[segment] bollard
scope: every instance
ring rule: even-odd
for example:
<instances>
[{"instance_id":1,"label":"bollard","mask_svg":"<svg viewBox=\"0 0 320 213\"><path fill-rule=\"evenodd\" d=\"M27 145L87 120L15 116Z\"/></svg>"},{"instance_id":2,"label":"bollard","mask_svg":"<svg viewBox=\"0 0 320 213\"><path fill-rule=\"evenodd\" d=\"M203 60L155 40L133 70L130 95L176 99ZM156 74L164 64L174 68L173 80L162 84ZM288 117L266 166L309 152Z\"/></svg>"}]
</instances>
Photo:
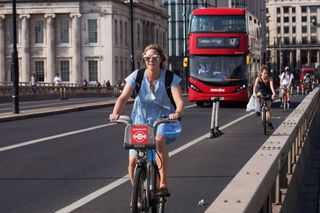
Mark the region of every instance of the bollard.
<instances>
[{"instance_id":1,"label":"bollard","mask_svg":"<svg viewBox=\"0 0 320 213\"><path fill-rule=\"evenodd\" d=\"M60 100L64 100L67 99L66 94L66 88L64 87L60 87L60 91L59 89L60 93Z\"/></svg>"},{"instance_id":2,"label":"bollard","mask_svg":"<svg viewBox=\"0 0 320 213\"><path fill-rule=\"evenodd\" d=\"M64 99L68 99L67 94L66 90L67 92L67 88L65 86L63 89L63 97Z\"/></svg>"},{"instance_id":3,"label":"bollard","mask_svg":"<svg viewBox=\"0 0 320 213\"><path fill-rule=\"evenodd\" d=\"M303 95L305 95L304 86L302 86L301 93Z\"/></svg>"},{"instance_id":4,"label":"bollard","mask_svg":"<svg viewBox=\"0 0 320 213\"><path fill-rule=\"evenodd\" d=\"M209 138L215 138L223 134L219 129L218 120L219 107L220 103L219 98L214 98L213 101L212 106L212 110L211 125L211 129L210 133Z\"/></svg>"},{"instance_id":5,"label":"bollard","mask_svg":"<svg viewBox=\"0 0 320 213\"><path fill-rule=\"evenodd\" d=\"M297 87L297 94L298 96L300 92L299 91L299 84Z\"/></svg>"}]
</instances>

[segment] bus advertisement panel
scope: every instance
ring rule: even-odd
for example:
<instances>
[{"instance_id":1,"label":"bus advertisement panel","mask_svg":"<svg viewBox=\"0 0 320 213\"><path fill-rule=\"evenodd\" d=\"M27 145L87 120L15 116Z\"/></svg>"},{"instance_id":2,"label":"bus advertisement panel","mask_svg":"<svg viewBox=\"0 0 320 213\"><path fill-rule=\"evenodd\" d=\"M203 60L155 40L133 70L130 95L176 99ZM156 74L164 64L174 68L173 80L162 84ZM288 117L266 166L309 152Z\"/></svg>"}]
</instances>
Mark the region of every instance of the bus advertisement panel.
<instances>
[{"instance_id":1,"label":"bus advertisement panel","mask_svg":"<svg viewBox=\"0 0 320 213\"><path fill-rule=\"evenodd\" d=\"M218 97L222 100L227 101L247 101L250 94L248 90L252 89L252 83L258 72L261 60L261 41L259 40L260 22L252 15L243 9L235 8L201 8L193 11L191 18L189 30L189 77L188 81L189 85L188 90L190 101L196 101L197 105L203 105L204 102L210 102L213 98Z\"/></svg>"}]
</instances>

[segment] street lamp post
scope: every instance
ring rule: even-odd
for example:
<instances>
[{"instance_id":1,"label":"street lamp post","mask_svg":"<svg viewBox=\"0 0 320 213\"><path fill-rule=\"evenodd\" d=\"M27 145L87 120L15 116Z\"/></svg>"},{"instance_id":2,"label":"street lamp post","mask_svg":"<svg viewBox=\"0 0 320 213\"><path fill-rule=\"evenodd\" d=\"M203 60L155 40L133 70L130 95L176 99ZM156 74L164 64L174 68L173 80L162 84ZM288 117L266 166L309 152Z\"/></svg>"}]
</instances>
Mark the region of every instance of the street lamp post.
<instances>
[{"instance_id":1,"label":"street lamp post","mask_svg":"<svg viewBox=\"0 0 320 213\"><path fill-rule=\"evenodd\" d=\"M134 71L135 67L134 56L134 37L133 26L134 28L133 19L133 1L135 0L130 0L130 16L131 32L131 68L132 66L131 70Z\"/></svg>"},{"instance_id":2,"label":"street lamp post","mask_svg":"<svg viewBox=\"0 0 320 213\"><path fill-rule=\"evenodd\" d=\"M13 49L11 63L11 70L13 86L12 96L13 108L13 113L19 113L19 78L18 59L17 44L17 40L16 13L16 0L12 0L12 23L13 31L12 29L13 35Z\"/></svg>"},{"instance_id":3,"label":"street lamp post","mask_svg":"<svg viewBox=\"0 0 320 213\"><path fill-rule=\"evenodd\" d=\"M183 39L184 44L183 47L183 58L186 58L187 56L187 0L183 0ZM184 90L186 94L188 90L188 71L186 66L184 69L185 80L184 85Z\"/></svg>"}]
</instances>

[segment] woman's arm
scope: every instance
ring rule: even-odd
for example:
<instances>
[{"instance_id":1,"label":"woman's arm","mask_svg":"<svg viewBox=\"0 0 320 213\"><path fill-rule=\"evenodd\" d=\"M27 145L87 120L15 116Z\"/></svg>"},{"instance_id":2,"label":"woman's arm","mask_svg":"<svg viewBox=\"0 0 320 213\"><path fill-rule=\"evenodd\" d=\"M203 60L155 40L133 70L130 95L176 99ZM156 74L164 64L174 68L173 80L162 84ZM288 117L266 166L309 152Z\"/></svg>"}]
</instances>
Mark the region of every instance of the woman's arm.
<instances>
[{"instance_id":1,"label":"woman's arm","mask_svg":"<svg viewBox=\"0 0 320 213\"><path fill-rule=\"evenodd\" d=\"M253 95L256 96L256 92L257 86L259 79L260 78L256 78L255 81L253 88Z\"/></svg>"},{"instance_id":2,"label":"woman's arm","mask_svg":"<svg viewBox=\"0 0 320 213\"><path fill-rule=\"evenodd\" d=\"M176 112L172 114L169 115L169 119L177 119L182 116L181 115L183 111L185 106L184 102L182 98L182 93L181 88L179 84L175 85L177 86L171 87L172 96L176 105Z\"/></svg>"},{"instance_id":3,"label":"woman's arm","mask_svg":"<svg viewBox=\"0 0 320 213\"><path fill-rule=\"evenodd\" d=\"M109 115L109 119L112 121L117 120L119 118L120 114L121 113L124 106L127 102L130 97L131 97L133 90L128 84L126 84L121 94L117 100L114 107L112 114Z\"/></svg>"},{"instance_id":4,"label":"woman's arm","mask_svg":"<svg viewBox=\"0 0 320 213\"><path fill-rule=\"evenodd\" d=\"M270 82L270 86L272 93L272 98L273 100L276 95L274 88L273 79L274 78L270 77L270 81L268 82Z\"/></svg>"}]
</instances>

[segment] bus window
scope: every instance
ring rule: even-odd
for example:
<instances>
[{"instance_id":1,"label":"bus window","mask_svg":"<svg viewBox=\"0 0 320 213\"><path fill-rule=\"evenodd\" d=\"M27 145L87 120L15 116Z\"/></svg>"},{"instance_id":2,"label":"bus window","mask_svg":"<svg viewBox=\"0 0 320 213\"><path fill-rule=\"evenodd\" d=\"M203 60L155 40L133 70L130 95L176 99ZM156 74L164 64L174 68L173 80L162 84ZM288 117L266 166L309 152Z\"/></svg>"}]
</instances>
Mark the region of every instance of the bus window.
<instances>
[{"instance_id":1,"label":"bus window","mask_svg":"<svg viewBox=\"0 0 320 213\"><path fill-rule=\"evenodd\" d=\"M190 29L191 32L246 32L245 16L218 16L220 15L212 16L200 15L198 16L193 16L191 20L191 24Z\"/></svg>"}]
</instances>

